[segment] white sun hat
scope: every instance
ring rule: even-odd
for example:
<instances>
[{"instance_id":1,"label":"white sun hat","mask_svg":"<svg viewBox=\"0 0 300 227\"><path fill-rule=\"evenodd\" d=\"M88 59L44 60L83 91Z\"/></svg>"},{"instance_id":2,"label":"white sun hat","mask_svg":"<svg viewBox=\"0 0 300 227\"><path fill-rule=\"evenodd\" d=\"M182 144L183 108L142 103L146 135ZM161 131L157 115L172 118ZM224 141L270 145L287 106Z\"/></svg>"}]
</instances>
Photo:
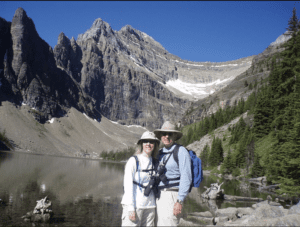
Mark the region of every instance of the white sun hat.
<instances>
[{"instance_id":1,"label":"white sun hat","mask_svg":"<svg viewBox=\"0 0 300 227\"><path fill-rule=\"evenodd\" d=\"M155 134L153 132L147 131L143 133L141 137L138 141L137 144L139 144L144 140L153 140L159 143L161 141L157 138L156 138Z\"/></svg>"},{"instance_id":2,"label":"white sun hat","mask_svg":"<svg viewBox=\"0 0 300 227\"><path fill-rule=\"evenodd\" d=\"M162 132L171 132L175 134L176 136L175 141L181 138L183 134L183 133L175 129L175 125L168 121L166 121L162 126L162 127L163 128L154 130L154 135L155 133L156 137L160 139L162 135Z\"/></svg>"}]
</instances>

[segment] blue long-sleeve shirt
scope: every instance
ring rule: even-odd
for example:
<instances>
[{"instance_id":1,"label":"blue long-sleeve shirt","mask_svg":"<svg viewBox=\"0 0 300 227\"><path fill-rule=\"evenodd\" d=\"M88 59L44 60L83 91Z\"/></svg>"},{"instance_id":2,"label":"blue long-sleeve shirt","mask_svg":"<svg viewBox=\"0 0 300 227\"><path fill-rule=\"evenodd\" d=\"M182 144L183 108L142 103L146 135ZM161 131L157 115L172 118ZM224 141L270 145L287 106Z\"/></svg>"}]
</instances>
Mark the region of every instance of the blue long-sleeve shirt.
<instances>
[{"instance_id":1,"label":"blue long-sleeve shirt","mask_svg":"<svg viewBox=\"0 0 300 227\"><path fill-rule=\"evenodd\" d=\"M192 182L191 163L191 159L188 151L182 146L180 146L178 153L178 159L179 167L177 164L172 154L166 165L166 174L165 174L167 178L175 178L180 177L180 180L169 181L171 182L169 183L175 183L179 182L179 186L173 186L179 188L178 197L176 198L182 201L183 201L189 192L190 186ZM164 147L162 152L164 153L168 153L172 152L176 145L175 143L174 145L169 148ZM165 154L164 157L160 156L160 162L167 159L169 155L170 154ZM163 186L164 185L162 181L161 181L159 185L159 186Z\"/></svg>"}]
</instances>

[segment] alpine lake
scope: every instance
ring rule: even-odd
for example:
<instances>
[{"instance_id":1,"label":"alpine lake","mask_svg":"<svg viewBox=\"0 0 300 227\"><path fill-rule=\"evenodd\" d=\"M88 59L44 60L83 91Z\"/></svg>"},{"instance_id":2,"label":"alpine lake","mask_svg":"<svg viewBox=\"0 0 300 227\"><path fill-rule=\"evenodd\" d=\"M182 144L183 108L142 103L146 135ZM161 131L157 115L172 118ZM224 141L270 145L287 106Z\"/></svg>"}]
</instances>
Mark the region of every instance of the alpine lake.
<instances>
[{"instance_id":1,"label":"alpine lake","mask_svg":"<svg viewBox=\"0 0 300 227\"><path fill-rule=\"evenodd\" d=\"M34 226L121 226L121 221L122 207L120 203L122 198L123 190L123 179L125 162L110 162L101 160L52 156L15 152L10 152L0 151L0 226L33 226L32 223L26 223L21 217L30 211L33 211L37 201L47 196L52 203L52 208L54 215L50 223L44 224L37 224ZM218 179L220 183L224 182L221 188L229 195L261 198L265 200L268 194L259 192L251 183L234 180L226 180L211 176L205 175L203 180L199 188L193 188L191 194L184 202L184 213L211 211L216 208L237 207L250 207L255 202L231 202L224 200L216 200L213 204L202 202L195 198L205 191L204 186L208 187Z\"/></svg>"}]
</instances>

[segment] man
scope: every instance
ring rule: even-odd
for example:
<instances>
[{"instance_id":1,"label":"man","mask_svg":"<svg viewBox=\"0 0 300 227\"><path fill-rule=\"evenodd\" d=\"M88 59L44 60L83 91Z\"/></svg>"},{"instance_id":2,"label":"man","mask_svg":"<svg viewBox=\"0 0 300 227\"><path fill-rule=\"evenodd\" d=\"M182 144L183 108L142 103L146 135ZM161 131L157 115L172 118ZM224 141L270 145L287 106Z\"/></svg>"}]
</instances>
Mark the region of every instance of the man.
<instances>
[{"instance_id":1,"label":"man","mask_svg":"<svg viewBox=\"0 0 300 227\"><path fill-rule=\"evenodd\" d=\"M157 210L157 226L175 226L179 225L180 215L182 211L183 202L189 192L190 187L192 182L191 163L191 159L189 154L187 150L181 145L178 151L178 165L174 159L173 151L178 145L174 142L182 137L182 132L175 130L175 125L168 121L163 124L161 129L154 130L156 137L161 140L164 145L164 147L159 155L159 160L161 164L165 163L166 170L165 175L169 181L164 180L160 182L159 186L160 192L160 197L156 200Z\"/></svg>"}]
</instances>

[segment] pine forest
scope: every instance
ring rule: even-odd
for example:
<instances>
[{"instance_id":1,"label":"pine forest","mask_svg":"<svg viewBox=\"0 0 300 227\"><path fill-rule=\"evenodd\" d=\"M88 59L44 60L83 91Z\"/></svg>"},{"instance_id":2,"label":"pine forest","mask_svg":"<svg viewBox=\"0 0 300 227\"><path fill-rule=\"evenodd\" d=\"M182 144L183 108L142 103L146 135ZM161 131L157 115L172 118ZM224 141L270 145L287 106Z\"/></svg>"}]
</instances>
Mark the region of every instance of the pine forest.
<instances>
[{"instance_id":1,"label":"pine forest","mask_svg":"<svg viewBox=\"0 0 300 227\"><path fill-rule=\"evenodd\" d=\"M211 147L206 145L200 155L204 168L213 168L221 164L221 174L231 174L235 176L241 175L241 170L247 170L247 177L255 177L266 176L269 184L279 184L280 188L276 191L281 194L300 197L300 81L300 24L294 7L292 16L288 22L287 32L292 36L284 45L284 51L274 55L270 61L270 73L269 77L251 86L245 83L253 91L245 102L242 98L234 105L221 108L216 112L196 123L189 125L188 130L183 130L184 136L179 142L185 146L195 141L199 140L205 135L212 132L219 127L228 123L235 118L246 112L253 115L253 122L250 124L246 124L242 116L237 124L229 128L231 135L228 143L230 148L225 155L222 143L225 139L214 138ZM264 149L258 149L258 145L266 147Z\"/></svg>"}]
</instances>

